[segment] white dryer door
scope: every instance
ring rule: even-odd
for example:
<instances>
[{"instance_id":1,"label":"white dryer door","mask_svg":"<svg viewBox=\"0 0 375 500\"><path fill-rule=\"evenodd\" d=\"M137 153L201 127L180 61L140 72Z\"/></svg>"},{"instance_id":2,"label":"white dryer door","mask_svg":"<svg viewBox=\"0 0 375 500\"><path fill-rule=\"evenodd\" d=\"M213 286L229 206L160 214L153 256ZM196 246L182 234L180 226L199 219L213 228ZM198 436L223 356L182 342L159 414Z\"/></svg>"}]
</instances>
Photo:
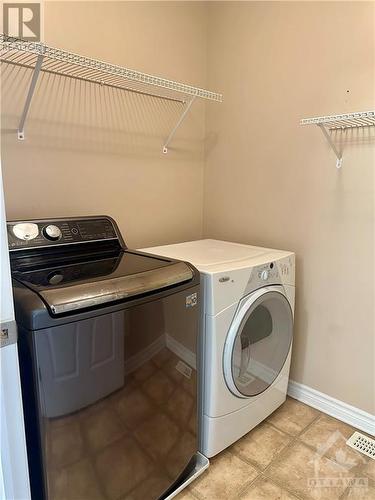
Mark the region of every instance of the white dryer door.
<instances>
[{"instance_id":1,"label":"white dryer door","mask_svg":"<svg viewBox=\"0 0 375 500\"><path fill-rule=\"evenodd\" d=\"M248 295L241 300L236 314L229 329L224 350L224 376L229 389L236 395L240 397L253 397L263 392L273 383L282 369L287 358L291 345L293 333L293 315L290 305L281 288L272 286L263 288Z\"/></svg>"}]
</instances>

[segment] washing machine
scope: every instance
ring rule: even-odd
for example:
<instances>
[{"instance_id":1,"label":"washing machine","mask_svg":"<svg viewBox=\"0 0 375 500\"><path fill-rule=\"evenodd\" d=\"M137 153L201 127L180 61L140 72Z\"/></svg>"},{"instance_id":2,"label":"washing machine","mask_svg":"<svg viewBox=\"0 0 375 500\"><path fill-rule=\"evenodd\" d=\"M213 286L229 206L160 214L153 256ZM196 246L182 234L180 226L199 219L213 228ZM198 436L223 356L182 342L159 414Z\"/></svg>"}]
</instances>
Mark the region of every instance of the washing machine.
<instances>
[{"instance_id":1,"label":"washing machine","mask_svg":"<svg viewBox=\"0 0 375 500\"><path fill-rule=\"evenodd\" d=\"M208 457L212 457L229 446L251 430L280 406L286 399L292 348L295 289L295 256L293 252L277 250L209 239L144 249L146 252L191 262L200 272L203 283L204 297L202 320L203 362L202 378L203 398L200 418L201 430L201 452Z\"/></svg>"},{"instance_id":2,"label":"washing machine","mask_svg":"<svg viewBox=\"0 0 375 500\"><path fill-rule=\"evenodd\" d=\"M106 216L8 221L8 237L18 335L18 344L32 500L85 499L104 498L111 500L122 498L137 500L170 499L209 465L207 459L198 453L198 373L197 364L200 323L200 273L190 264L152 256L128 249L114 220Z\"/></svg>"}]
</instances>

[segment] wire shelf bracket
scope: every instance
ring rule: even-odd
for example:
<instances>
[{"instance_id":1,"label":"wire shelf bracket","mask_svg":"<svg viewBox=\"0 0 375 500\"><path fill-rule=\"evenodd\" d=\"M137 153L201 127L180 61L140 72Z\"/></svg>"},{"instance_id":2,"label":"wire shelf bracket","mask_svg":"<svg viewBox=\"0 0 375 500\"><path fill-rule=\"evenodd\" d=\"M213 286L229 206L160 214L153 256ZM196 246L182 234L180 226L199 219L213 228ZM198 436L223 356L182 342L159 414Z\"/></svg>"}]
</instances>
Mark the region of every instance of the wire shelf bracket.
<instances>
[{"instance_id":1,"label":"wire shelf bracket","mask_svg":"<svg viewBox=\"0 0 375 500\"><path fill-rule=\"evenodd\" d=\"M342 157L342 153L339 151L334 143L330 134L327 130L323 124L318 125L327 141L336 156L336 168L341 168L343 159Z\"/></svg>"},{"instance_id":2,"label":"wire shelf bracket","mask_svg":"<svg viewBox=\"0 0 375 500\"><path fill-rule=\"evenodd\" d=\"M24 107L20 120L18 128L18 140L24 140L25 136L24 133L24 129L26 120L30 107L35 90L43 62L44 57L43 54L39 54L34 68L29 88Z\"/></svg>"},{"instance_id":3,"label":"wire shelf bracket","mask_svg":"<svg viewBox=\"0 0 375 500\"><path fill-rule=\"evenodd\" d=\"M319 127L328 143L336 156L336 167L340 169L343 161L342 154L338 149L333 140L331 135L331 131L342 131L344 132L349 129L375 126L375 110L370 111L358 112L338 115L334 115L310 118L300 120L300 125L316 125Z\"/></svg>"},{"instance_id":4,"label":"wire shelf bracket","mask_svg":"<svg viewBox=\"0 0 375 500\"><path fill-rule=\"evenodd\" d=\"M129 69L56 48L51 47L39 42L31 42L16 38L0 33L0 62L32 70L32 75L28 92L21 116L17 133L20 140L25 140L25 125L37 84L40 73L45 73L74 79L156 98L180 103L184 105L182 114L163 145L163 153L168 153L168 147L176 132L184 120L196 98L218 102L222 102L223 98L222 94Z\"/></svg>"},{"instance_id":5,"label":"wire shelf bracket","mask_svg":"<svg viewBox=\"0 0 375 500\"><path fill-rule=\"evenodd\" d=\"M197 96L193 96L185 105L185 107L182 114L166 140L163 146L163 153L166 154L168 153L168 147L176 132L184 120L190 109Z\"/></svg>"}]
</instances>

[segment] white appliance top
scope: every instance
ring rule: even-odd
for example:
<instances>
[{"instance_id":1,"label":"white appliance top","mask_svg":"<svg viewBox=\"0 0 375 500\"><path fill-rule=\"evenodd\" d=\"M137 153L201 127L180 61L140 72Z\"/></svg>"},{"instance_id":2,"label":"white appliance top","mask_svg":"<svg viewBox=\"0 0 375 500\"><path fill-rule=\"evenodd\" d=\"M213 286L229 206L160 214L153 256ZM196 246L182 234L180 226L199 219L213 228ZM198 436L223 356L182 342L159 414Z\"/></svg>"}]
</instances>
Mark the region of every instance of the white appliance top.
<instances>
[{"instance_id":1,"label":"white appliance top","mask_svg":"<svg viewBox=\"0 0 375 500\"><path fill-rule=\"evenodd\" d=\"M294 253L266 248L247 245L211 239L205 239L175 244L148 248L142 249L142 251L173 258L187 261L191 263L201 272L209 274L229 270L255 266L264 264L292 255Z\"/></svg>"}]
</instances>

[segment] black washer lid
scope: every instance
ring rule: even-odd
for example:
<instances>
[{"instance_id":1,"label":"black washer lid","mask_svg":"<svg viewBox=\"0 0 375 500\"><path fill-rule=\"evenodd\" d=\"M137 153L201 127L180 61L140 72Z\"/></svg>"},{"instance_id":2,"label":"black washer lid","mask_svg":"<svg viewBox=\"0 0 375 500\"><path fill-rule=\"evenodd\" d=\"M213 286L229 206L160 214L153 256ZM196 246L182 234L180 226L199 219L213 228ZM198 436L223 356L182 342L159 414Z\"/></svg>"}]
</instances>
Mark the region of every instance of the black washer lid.
<instances>
[{"instance_id":1,"label":"black washer lid","mask_svg":"<svg viewBox=\"0 0 375 500\"><path fill-rule=\"evenodd\" d=\"M22 271L13 271L13 277L37 293L47 305L51 312L56 315L88 308L145 294L192 280L194 276L192 268L184 262L177 262L166 259L129 251L122 251L116 255L104 259L94 258L89 260L66 264L62 263L58 266L52 266L50 262L48 267L23 269Z\"/></svg>"}]
</instances>

